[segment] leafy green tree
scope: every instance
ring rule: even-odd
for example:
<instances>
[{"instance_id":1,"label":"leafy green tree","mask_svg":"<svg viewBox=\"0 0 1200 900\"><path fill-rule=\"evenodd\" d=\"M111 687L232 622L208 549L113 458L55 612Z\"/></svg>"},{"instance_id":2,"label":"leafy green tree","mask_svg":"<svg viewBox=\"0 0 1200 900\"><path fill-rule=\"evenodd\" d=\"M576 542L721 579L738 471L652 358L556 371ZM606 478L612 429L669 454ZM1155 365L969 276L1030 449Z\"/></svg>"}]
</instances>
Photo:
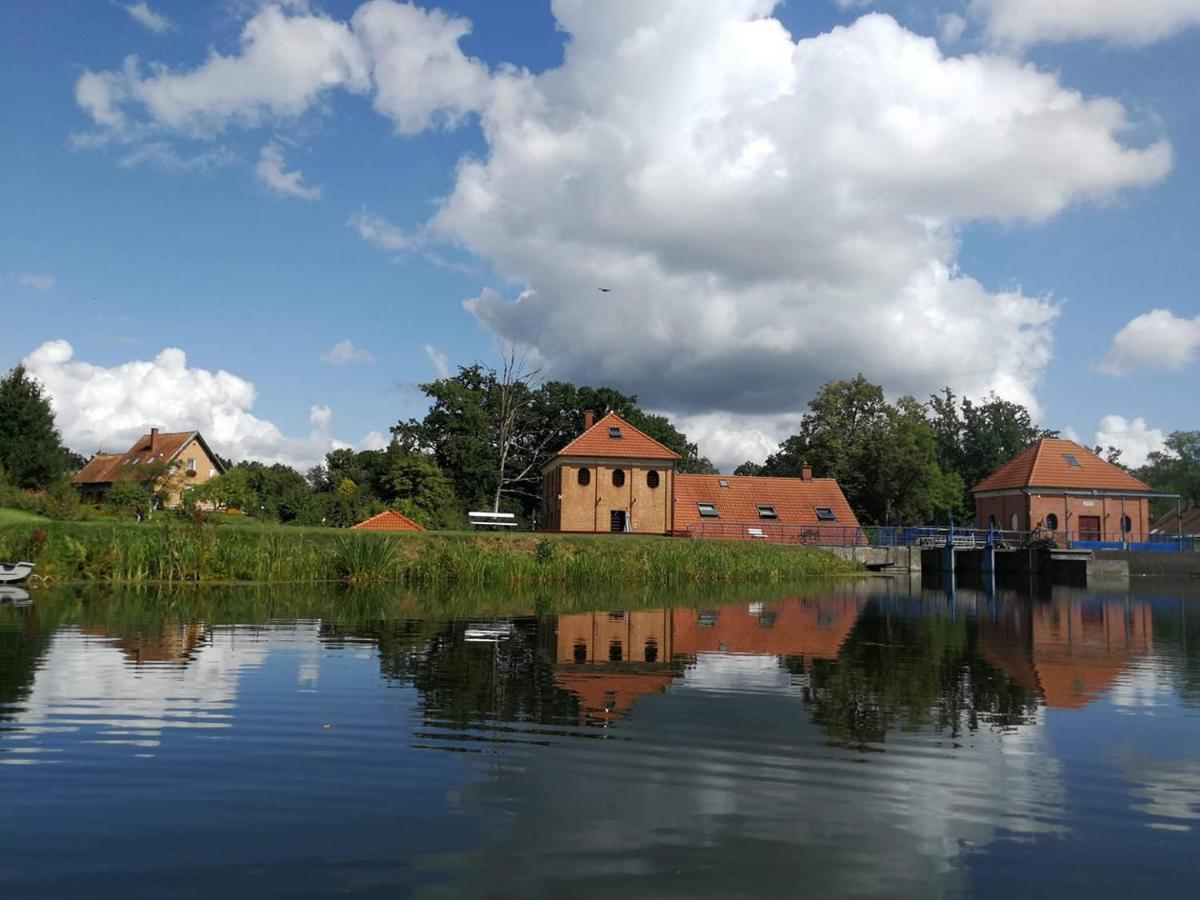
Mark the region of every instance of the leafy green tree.
<instances>
[{"instance_id":1,"label":"leafy green tree","mask_svg":"<svg viewBox=\"0 0 1200 900\"><path fill-rule=\"evenodd\" d=\"M1037 427L1026 407L991 394L980 403L958 398L948 386L939 394L931 396L929 404L930 418L937 443L939 463L944 470L958 473L964 485L963 507L973 509L973 500L969 490L1001 466L1040 439L1058 437L1058 432Z\"/></svg>"},{"instance_id":2,"label":"leafy green tree","mask_svg":"<svg viewBox=\"0 0 1200 900\"><path fill-rule=\"evenodd\" d=\"M1184 504L1200 504L1200 431L1175 431L1164 440L1164 449L1150 453L1146 464L1133 474L1149 484L1158 492L1180 494ZM1174 500L1156 505L1161 507L1160 513L1174 507Z\"/></svg>"},{"instance_id":3,"label":"leafy green tree","mask_svg":"<svg viewBox=\"0 0 1200 900\"><path fill-rule=\"evenodd\" d=\"M389 474L392 502L400 512L427 528L447 528L461 526L463 518L450 482L432 459L417 453L397 454L391 456Z\"/></svg>"},{"instance_id":4,"label":"leafy green tree","mask_svg":"<svg viewBox=\"0 0 1200 900\"><path fill-rule=\"evenodd\" d=\"M905 396L894 406L886 402L882 388L859 376L852 380L828 382L811 402L797 434L785 440L778 451L767 459L760 471L769 476L799 476L807 464L818 476L835 478L863 523L929 522L958 512L962 496L961 479L939 465L937 437L920 402Z\"/></svg>"},{"instance_id":5,"label":"leafy green tree","mask_svg":"<svg viewBox=\"0 0 1200 900\"><path fill-rule=\"evenodd\" d=\"M116 515L129 518L143 518L149 516L153 506L154 499L152 493L145 484L132 480L118 480L111 485L107 493L105 503L109 510Z\"/></svg>"},{"instance_id":6,"label":"leafy green tree","mask_svg":"<svg viewBox=\"0 0 1200 900\"><path fill-rule=\"evenodd\" d=\"M250 471L244 468L235 467L218 476L198 485L189 492L190 499L196 502L211 503L226 509L235 509L245 512L253 512L258 506L258 497L251 485Z\"/></svg>"},{"instance_id":7,"label":"leafy green tree","mask_svg":"<svg viewBox=\"0 0 1200 900\"><path fill-rule=\"evenodd\" d=\"M765 465L749 461L745 461L734 469L733 475L738 476L760 476L764 474Z\"/></svg>"},{"instance_id":8,"label":"leafy green tree","mask_svg":"<svg viewBox=\"0 0 1200 900\"><path fill-rule=\"evenodd\" d=\"M24 489L44 488L66 470L68 455L54 421L53 410L40 382L29 376L23 365L17 365L0 378L0 466L14 485Z\"/></svg>"}]
</instances>

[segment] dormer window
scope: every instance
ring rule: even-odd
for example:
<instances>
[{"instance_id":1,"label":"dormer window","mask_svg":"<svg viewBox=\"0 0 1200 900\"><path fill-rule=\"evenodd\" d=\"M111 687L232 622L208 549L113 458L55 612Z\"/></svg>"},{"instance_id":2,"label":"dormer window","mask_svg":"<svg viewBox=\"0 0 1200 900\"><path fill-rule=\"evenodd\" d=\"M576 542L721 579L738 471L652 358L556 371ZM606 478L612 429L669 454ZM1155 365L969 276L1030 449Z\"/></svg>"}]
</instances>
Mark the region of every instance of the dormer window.
<instances>
[{"instance_id":1,"label":"dormer window","mask_svg":"<svg viewBox=\"0 0 1200 900\"><path fill-rule=\"evenodd\" d=\"M815 513L818 521L827 522L833 522L837 521L837 517L833 510L829 507L819 506L814 508Z\"/></svg>"},{"instance_id":2,"label":"dormer window","mask_svg":"<svg viewBox=\"0 0 1200 900\"><path fill-rule=\"evenodd\" d=\"M611 439L622 439L623 437L621 429L619 426L609 426L608 432Z\"/></svg>"},{"instance_id":3,"label":"dormer window","mask_svg":"<svg viewBox=\"0 0 1200 900\"><path fill-rule=\"evenodd\" d=\"M777 511L774 506L768 505L758 505L757 508L759 518L763 520L774 520L778 519Z\"/></svg>"},{"instance_id":4,"label":"dormer window","mask_svg":"<svg viewBox=\"0 0 1200 900\"><path fill-rule=\"evenodd\" d=\"M715 503L698 503L697 505L699 514L701 518L718 518L719 516Z\"/></svg>"},{"instance_id":5,"label":"dormer window","mask_svg":"<svg viewBox=\"0 0 1200 900\"><path fill-rule=\"evenodd\" d=\"M1082 468L1081 464L1074 454L1064 454L1064 458L1070 468Z\"/></svg>"}]
</instances>

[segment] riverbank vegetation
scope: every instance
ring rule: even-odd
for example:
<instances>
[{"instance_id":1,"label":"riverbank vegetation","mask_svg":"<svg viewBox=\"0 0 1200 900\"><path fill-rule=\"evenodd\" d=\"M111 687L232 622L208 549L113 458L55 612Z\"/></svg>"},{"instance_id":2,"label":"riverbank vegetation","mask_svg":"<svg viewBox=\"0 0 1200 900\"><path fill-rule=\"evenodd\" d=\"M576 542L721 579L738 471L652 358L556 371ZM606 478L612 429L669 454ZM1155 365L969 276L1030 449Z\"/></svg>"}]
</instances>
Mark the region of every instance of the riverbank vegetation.
<instances>
[{"instance_id":1,"label":"riverbank vegetation","mask_svg":"<svg viewBox=\"0 0 1200 900\"><path fill-rule=\"evenodd\" d=\"M739 542L621 536L570 536L521 534L422 533L405 535L279 527L222 527L164 519L156 523L50 522L44 524L0 526L0 559L27 559L38 564L37 575L52 582L149 583L313 583L337 580L355 584L400 584L433 588L445 586L524 588L542 586L607 585L662 586L773 583L852 573L859 567L820 550Z\"/></svg>"}]
</instances>

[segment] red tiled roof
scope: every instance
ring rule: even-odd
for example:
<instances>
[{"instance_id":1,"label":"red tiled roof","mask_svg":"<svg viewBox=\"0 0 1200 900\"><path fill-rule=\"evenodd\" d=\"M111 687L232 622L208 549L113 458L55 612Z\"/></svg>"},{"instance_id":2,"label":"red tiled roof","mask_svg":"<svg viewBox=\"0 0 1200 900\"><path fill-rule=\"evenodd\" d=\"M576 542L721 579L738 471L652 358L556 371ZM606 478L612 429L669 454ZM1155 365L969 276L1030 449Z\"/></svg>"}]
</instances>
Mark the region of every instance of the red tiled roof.
<instances>
[{"instance_id":1,"label":"red tiled roof","mask_svg":"<svg viewBox=\"0 0 1200 900\"><path fill-rule=\"evenodd\" d=\"M614 413L608 413L588 429L560 450L556 457L573 456L616 458L679 460L681 456L627 423ZM610 437L609 427L619 427L621 438Z\"/></svg>"},{"instance_id":2,"label":"red tiled roof","mask_svg":"<svg viewBox=\"0 0 1200 900\"><path fill-rule=\"evenodd\" d=\"M1002 466L972 489L974 493L1025 488L1052 488L1133 492L1151 492L1152 488L1119 467L1102 459L1091 451L1072 441L1047 438L1041 440ZM1065 458L1070 454L1080 465L1072 467Z\"/></svg>"},{"instance_id":3,"label":"red tiled roof","mask_svg":"<svg viewBox=\"0 0 1200 900\"><path fill-rule=\"evenodd\" d=\"M717 522L759 525L832 525L858 527L858 522L835 479L817 478L812 480L755 476L732 476L677 474L675 478L674 527L682 531L700 522ZM711 503L716 506L718 518L701 518L698 509L699 503ZM837 521L820 521L816 514L816 507L829 507L833 512ZM777 518L770 520L760 519L759 505L774 507Z\"/></svg>"},{"instance_id":4,"label":"red tiled roof","mask_svg":"<svg viewBox=\"0 0 1200 900\"><path fill-rule=\"evenodd\" d=\"M113 482L127 473L123 466L141 465L170 462L193 438L197 439L217 464L218 470L223 472L221 465L197 431L173 433L159 433L153 436L153 448L151 434L142 435L125 454L96 454L72 480L72 484L105 484ZM128 474L132 475L136 470L131 469Z\"/></svg>"},{"instance_id":5,"label":"red tiled roof","mask_svg":"<svg viewBox=\"0 0 1200 900\"><path fill-rule=\"evenodd\" d=\"M123 458L123 454L96 454L74 477L71 482L76 485L83 484L110 483L113 479L112 472Z\"/></svg>"},{"instance_id":6,"label":"red tiled roof","mask_svg":"<svg viewBox=\"0 0 1200 900\"><path fill-rule=\"evenodd\" d=\"M794 599L765 605L759 612L743 607L728 606L718 610L715 621L704 622L702 610L680 609L673 613L673 653L681 655L693 655L703 652L726 651L736 653L767 654L778 656L803 656L811 658L836 659L841 646L857 621L861 611L856 600L842 598L813 601ZM764 613L770 618L764 621Z\"/></svg>"},{"instance_id":7,"label":"red tiled roof","mask_svg":"<svg viewBox=\"0 0 1200 900\"><path fill-rule=\"evenodd\" d=\"M355 529L381 531L417 532L425 530L422 526L397 511L388 509L351 527Z\"/></svg>"}]
</instances>

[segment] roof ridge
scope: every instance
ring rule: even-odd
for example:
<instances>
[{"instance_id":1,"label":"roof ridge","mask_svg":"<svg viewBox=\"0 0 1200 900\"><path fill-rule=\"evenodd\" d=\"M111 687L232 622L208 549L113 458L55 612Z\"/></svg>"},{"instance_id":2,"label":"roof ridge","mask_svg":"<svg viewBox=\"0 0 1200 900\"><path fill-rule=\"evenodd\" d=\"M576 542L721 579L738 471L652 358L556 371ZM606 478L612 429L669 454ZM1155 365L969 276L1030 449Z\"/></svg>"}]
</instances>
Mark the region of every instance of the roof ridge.
<instances>
[{"instance_id":1,"label":"roof ridge","mask_svg":"<svg viewBox=\"0 0 1200 900\"><path fill-rule=\"evenodd\" d=\"M644 439L677 459L682 459L681 455L630 423L614 411L609 411L594 422L592 426L575 437L559 450L556 456L570 455L571 448L583 440L587 436L598 429L609 417L614 418L623 425ZM599 454L580 454L586 456Z\"/></svg>"}]
</instances>

